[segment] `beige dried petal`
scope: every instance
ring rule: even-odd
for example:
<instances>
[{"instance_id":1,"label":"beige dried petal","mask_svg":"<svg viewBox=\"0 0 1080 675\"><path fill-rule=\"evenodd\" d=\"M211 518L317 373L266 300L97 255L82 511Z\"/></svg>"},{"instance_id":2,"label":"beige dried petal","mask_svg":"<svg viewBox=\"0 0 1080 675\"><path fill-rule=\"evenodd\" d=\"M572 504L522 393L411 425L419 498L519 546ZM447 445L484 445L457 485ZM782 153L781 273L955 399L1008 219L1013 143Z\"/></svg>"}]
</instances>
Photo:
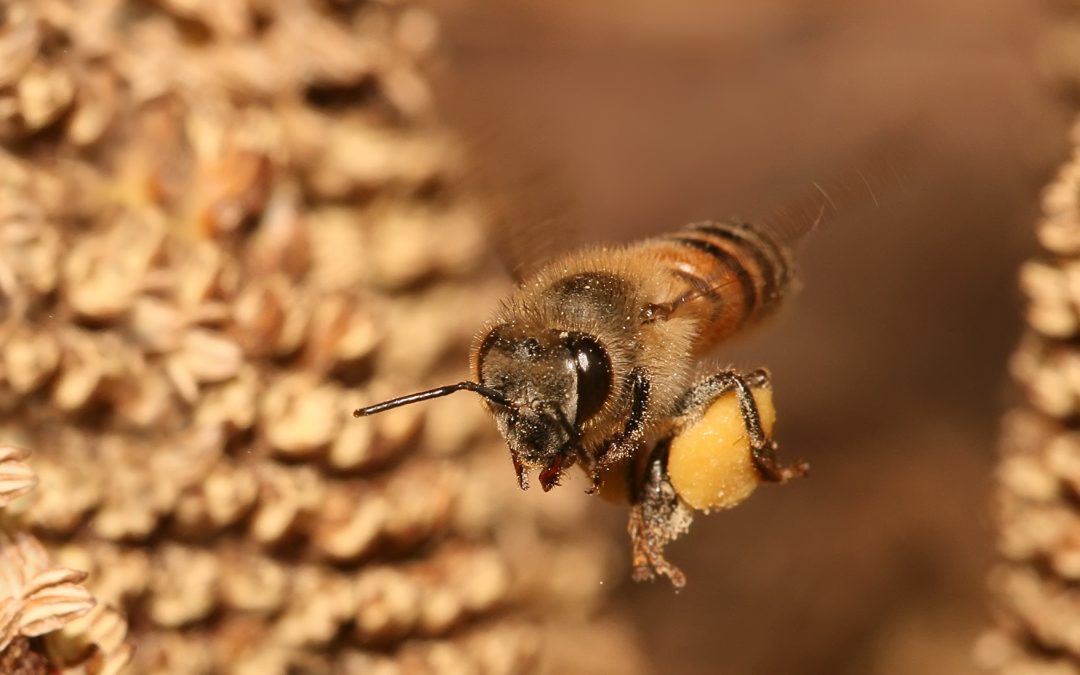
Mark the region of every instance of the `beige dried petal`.
<instances>
[{"instance_id":1,"label":"beige dried petal","mask_svg":"<svg viewBox=\"0 0 1080 675\"><path fill-rule=\"evenodd\" d=\"M26 598L19 618L21 634L28 637L35 637L59 629L65 624L90 611L95 606L95 601L89 592L82 586L74 583L60 583L40 588Z\"/></svg>"},{"instance_id":2,"label":"beige dried petal","mask_svg":"<svg viewBox=\"0 0 1080 675\"><path fill-rule=\"evenodd\" d=\"M5 140L17 139L21 137L25 131L22 124L18 101L13 91L7 93L0 91L0 139Z\"/></svg>"},{"instance_id":3,"label":"beige dried petal","mask_svg":"<svg viewBox=\"0 0 1080 675\"><path fill-rule=\"evenodd\" d=\"M364 265L357 264L357 257L365 255L365 233L354 209L337 207L323 207L309 214L311 245L313 263L310 278L315 287L325 291L349 291L365 281Z\"/></svg>"},{"instance_id":4,"label":"beige dried petal","mask_svg":"<svg viewBox=\"0 0 1080 675\"><path fill-rule=\"evenodd\" d=\"M0 462L9 462L13 461L20 462L29 458L31 454L29 450L18 446L4 444L0 444Z\"/></svg>"},{"instance_id":5,"label":"beige dried petal","mask_svg":"<svg viewBox=\"0 0 1080 675\"><path fill-rule=\"evenodd\" d=\"M305 4L290 7L289 21L278 22L268 38L268 49L277 57L280 67L290 69L291 78L298 83L311 83L331 85L341 85L360 82L374 72L386 57L385 48L378 42L349 30L341 23L332 20Z\"/></svg>"},{"instance_id":6,"label":"beige dried petal","mask_svg":"<svg viewBox=\"0 0 1080 675\"><path fill-rule=\"evenodd\" d=\"M258 495L258 482L248 467L227 462L221 462L211 473L202 484L207 514L213 524L219 527L227 526L236 522L251 510Z\"/></svg>"},{"instance_id":7,"label":"beige dried petal","mask_svg":"<svg viewBox=\"0 0 1080 675\"><path fill-rule=\"evenodd\" d=\"M384 71L379 75L383 93L394 106L405 114L411 116L418 116L423 114L432 107L433 95L425 77L413 65L401 65Z\"/></svg>"},{"instance_id":8,"label":"beige dried petal","mask_svg":"<svg viewBox=\"0 0 1080 675\"><path fill-rule=\"evenodd\" d=\"M239 95L254 99L272 96L282 89L284 81L288 75L274 58L260 43L243 41L245 42L220 42L206 47L203 53L215 68L215 75L225 87Z\"/></svg>"},{"instance_id":9,"label":"beige dried petal","mask_svg":"<svg viewBox=\"0 0 1080 675\"><path fill-rule=\"evenodd\" d=\"M192 312L217 299L231 299L235 293L238 283L238 271L233 260L225 256L223 251L210 242L200 241L192 249L186 249L182 263L175 272L175 298L178 305Z\"/></svg>"},{"instance_id":10,"label":"beige dried petal","mask_svg":"<svg viewBox=\"0 0 1080 675\"><path fill-rule=\"evenodd\" d=\"M222 573L221 586L223 602L233 608L246 612L268 613L279 609L284 604L289 583L289 575L281 565L272 559L256 556L247 555L228 560Z\"/></svg>"},{"instance_id":11,"label":"beige dried petal","mask_svg":"<svg viewBox=\"0 0 1080 675\"><path fill-rule=\"evenodd\" d=\"M152 452L144 460L148 466L147 472L158 486L144 497L163 513L168 513L180 492L190 488L200 487L224 454L225 436L219 425L193 426L175 437L175 447L168 448L168 452Z\"/></svg>"},{"instance_id":12,"label":"beige dried petal","mask_svg":"<svg viewBox=\"0 0 1080 675\"><path fill-rule=\"evenodd\" d=\"M327 198L344 198L358 191L368 191L394 185L420 185L432 181L446 169L449 147L434 136L392 131L357 121L347 120L331 125L322 155L313 167L309 178L312 188L320 196Z\"/></svg>"},{"instance_id":13,"label":"beige dried petal","mask_svg":"<svg viewBox=\"0 0 1080 675\"><path fill-rule=\"evenodd\" d=\"M435 46L438 40L439 30L438 21L430 10L420 7L406 7L400 14L394 27L393 37L396 44L418 57L428 54Z\"/></svg>"},{"instance_id":14,"label":"beige dried petal","mask_svg":"<svg viewBox=\"0 0 1080 675\"><path fill-rule=\"evenodd\" d=\"M308 301L290 286L290 282L280 273L255 281L245 289L233 308L235 325L239 338L245 349L251 356L284 356L292 354L299 348L306 336L309 310Z\"/></svg>"},{"instance_id":15,"label":"beige dried petal","mask_svg":"<svg viewBox=\"0 0 1080 675\"><path fill-rule=\"evenodd\" d=\"M134 374L117 388L116 397L116 409L120 419L137 428L147 429L158 427L169 414L175 412L177 401L173 394L173 388L165 373L157 367L144 369Z\"/></svg>"},{"instance_id":16,"label":"beige dried petal","mask_svg":"<svg viewBox=\"0 0 1080 675\"><path fill-rule=\"evenodd\" d=\"M327 384L318 384L310 376L298 374L284 377L272 383L263 395L260 406L260 425L272 447L283 454L290 456L308 455L327 446L335 437L344 420L344 411L339 390L334 386Z\"/></svg>"},{"instance_id":17,"label":"beige dried petal","mask_svg":"<svg viewBox=\"0 0 1080 675\"><path fill-rule=\"evenodd\" d=\"M25 394L38 388L56 369L60 360L60 348L54 335L47 331L35 334L25 330L20 330L11 335L3 348L3 359L4 373L8 382L15 391L21 394Z\"/></svg>"},{"instance_id":18,"label":"beige dried petal","mask_svg":"<svg viewBox=\"0 0 1080 675\"><path fill-rule=\"evenodd\" d=\"M259 375L252 366L242 366L235 378L217 387L209 388L200 399L196 420L202 425L224 425L229 433L246 431L254 425L257 411L257 399L259 388Z\"/></svg>"},{"instance_id":19,"label":"beige dried petal","mask_svg":"<svg viewBox=\"0 0 1080 675\"><path fill-rule=\"evenodd\" d=\"M180 354L172 354L165 363L165 372L172 383L178 395L189 404L195 404L199 399L199 385L193 373L189 370L186 360Z\"/></svg>"},{"instance_id":20,"label":"beige dried petal","mask_svg":"<svg viewBox=\"0 0 1080 675\"><path fill-rule=\"evenodd\" d=\"M177 348L184 336L187 325L185 317L177 307L161 299L152 297L140 297L134 302L129 319L129 325L135 338L149 352L168 352Z\"/></svg>"},{"instance_id":21,"label":"beige dried petal","mask_svg":"<svg viewBox=\"0 0 1080 675\"><path fill-rule=\"evenodd\" d=\"M1058 480L1037 458L1026 456L1015 456L1001 463L998 473L999 478L1013 493L1035 501L1050 501L1060 496L1060 488Z\"/></svg>"},{"instance_id":22,"label":"beige dried petal","mask_svg":"<svg viewBox=\"0 0 1080 675\"><path fill-rule=\"evenodd\" d=\"M47 570L49 566L47 553L38 541L31 536L23 533L17 533L10 535L0 531L0 597L22 598L29 579Z\"/></svg>"},{"instance_id":23,"label":"beige dried petal","mask_svg":"<svg viewBox=\"0 0 1080 675\"><path fill-rule=\"evenodd\" d=\"M432 636L445 634L459 623L465 612L463 601L458 590L450 586L436 585L429 585L422 590L418 622L418 628L423 634Z\"/></svg>"},{"instance_id":24,"label":"beige dried petal","mask_svg":"<svg viewBox=\"0 0 1080 675\"><path fill-rule=\"evenodd\" d=\"M401 639L411 632L419 619L422 590L413 576L395 568L381 567L362 572L356 581L358 611L355 618L355 628L357 636L362 643L375 645Z\"/></svg>"},{"instance_id":25,"label":"beige dried petal","mask_svg":"<svg viewBox=\"0 0 1080 675\"><path fill-rule=\"evenodd\" d=\"M279 336L285 323L285 303L281 295L281 290L274 285L265 281L257 280L241 292L233 308L235 321L242 345L247 353L253 356L271 355L277 352Z\"/></svg>"},{"instance_id":26,"label":"beige dried petal","mask_svg":"<svg viewBox=\"0 0 1080 675\"><path fill-rule=\"evenodd\" d=\"M333 559L348 560L370 553L379 542L388 517L388 503L373 487L351 489L345 486L335 486L324 498L312 536L312 543L317 549Z\"/></svg>"},{"instance_id":27,"label":"beige dried petal","mask_svg":"<svg viewBox=\"0 0 1080 675\"><path fill-rule=\"evenodd\" d=\"M255 541L265 544L273 543L281 540L318 509L325 499L325 485L314 468L303 466L286 468L272 464L263 464L258 467L259 493L258 505L250 523L250 535Z\"/></svg>"},{"instance_id":28,"label":"beige dried petal","mask_svg":"<svg viewBox=\"0 0 1080 675\"><path fill-rule=\"evenodd\" d=\"M124 615L111 606L98 604L90 612L66 625L60 630L45 637L46 648L52 662L67 669L78 667L78 672L88 675L118 675L131 660L134 654L134 645L128 638L128 624Z\"/></svg>"},{"instance_id":29,"label":"beige dried petal","mask_svg":"<svg viewBox=\"0 0 1080 675\"><path fill-rule=\"evenodd\" d=\"M41 37L40 25L32 12L20 12L18 16L8 17L8 24L0 35L0 88L14 85L30 65L38 53Z\"/></svg>"},{"instance_id":30,"label":"beige dried petal","mask_svg":"<svg viewBox=\"0 0 1080 675\"><path fill-rule=\"evenodd\" d=\"M100 139L115 116L119 91L115 77L103 68L92 68L79 75L75 107L67 125L67 138L76 145L85 146L94 143Z\"/></svg>"},{"instance_id":31,"label":"beige dried petal","mask_svg":"<svg viewBox=\"0 0 1080 675\"><path fill-rule=\"evenodd\" d=\"M6 597L0 597L0 652L6 649L14 638L19 635L19 614L22 608L22 602L20 598Z\"/></svg>"},{"instance_id":32,"label":"beige dried petal","mask_svg":"<svg viewBox=\"0 0 1080 675\"><path fill-rule=\"evenodd\" d=\"M197 328L187 331L183 338L178 356L182 360L183 366L196 382L203 383L222 382L235 376L243 363L243 354L239 346L232 340L217 332Z\"/></svg>"},{"instance_id":33,"label":"beige dried petal","mask_svg":"<svg viewBox=\"0 0 1080 675\"><path fill-rule=\"evenodd\" d=\"M355 616L357 605L355 586L349 575L335 573L320 567L304 566L295 570L292 575L292 586L288 608L275 627L279 638L288 644L304 646L324 646L337 635L341 627Z\"/></svg>"},{"instance_id":34,"label":"beige dried petal","mask_svg":"<svg viewBox=\"0 0 1080 675\"><path fill-rule=\"evenodd\" d=\"M151 618L156 624L166 627L178 627L206 617L215 609L219 573L217 560L213 553L171 544L160 550L151 569L149 612Z\"/></svg>"},{"instance_id":35,"label":"beige dried petal","mask_svg":"<svg viewBox=\"0 0 1080 675\"><path fill-rule=\"evenodd\" d=\"M315 307L308 330L307 359L315 370L329 371L354 365L372 355L381 337L373 314L357 302L343 295L335 294L323 298Z\"/></svg>"},{"instance_id":36,"label":"beige dried petal","mask_svg":"<svg viewBox=\"0 0 1080 675\"><path fill-rule=\"evenodd\" d=\"M0 596L20 601L17 620L19 633L31 638L56 629L90 610L94 604L92 596L78 583L87 577L85 573L51 565L46 552L39 542L30 535L19 533L11 536L0 534Z\"/></svg>"},{"instance_id":37,"label":"beige dried petal","mask_svg":"<svg viewBox=\"0 0 1080 675\"><path fill-rule=\"evenodd\" d=\"M88 544L67 546L58 553L58 561L67 566L88 571L90 584L96 598L101 603L122 606L141 596L149 584L149 563L146 550L142 548L111 544L100 541L93 541Z\"/></svg>"},{"instance_id":38,"label":"beige dried petal","mask_svg":"<svg viewBox=\"0 0 1080 675\"><path fill-rule=\"evenodd\" d=\"M1028 262L1021 269L1020 282L1021 288L1029 298L1029 306L1027 312L1028 320L1032 327L1044 334L1053 337L1066 337L1076 332L1080 321L1075 308L1071 301L1066 274L1059 267L1042 263Z\"/></svg>"},{"instance_id":39,"label":"beige dried petal","mask_svg":"<svg viewBox=\"0 0 1080 675\"><path fill-rule=\"evenodd\" d=\"M451 558L448 565L447 582L459 591L464 607L471 613L476 614L484 612L506 600L511 588L510 572L504 559L493 549L471 549Z\"/></svg>"},{"instance_id":40,"label":"beige dried petal","mask_svg":"<svg viewBox=\"0 0 1080 675\"><path fill-rule=\"evenodd\" d=\"M59 278L61 243L59 233L45 222L45 216L39 205L9 201L5 205L0 198L0 223L4 223L0 235L0 258L14 278L4 284L9 295L18 287L39 295L50 293L55 289Z\"/></svg>"},{"instance_id":41,"label":"beige dried petal","mask_svg":"<svg viewBox=\"0 0 1080 675\"><path fill-rule=\"evenodd\" d=\"M265 207L273 177L273 167L269 158L264 155L244 150L232 149L219 158L200 167L196 190L192 200L196 230L212 236L233 232L243 222L261 212Z\"/></svg>"},{"instance_id":42,"label":"beige dried petal","mask_svg":"<svg viewBox=\"0 0 1080 675\"><path fill-rule=\"evenodd\" d=\"M92 527L99 536L114 540L126 538L145 538L156 529L160 520L174 508L181 492L188 486L196 485L206 476L222 452L224 437L220 429L195 427L177 438L176 445L167 452L148 452L146 448L122 437L106 437L97 448L98 458L114 467L108 476L104 503L93 517Z\"/></svg>"},{"instance_id":43,"label":"beige dried petal","mask_svg":"<svg viewBox=\"0 0 1080 675\"><path fill-rule=\"evenodd\" d=\"M472 449L480 437L490 432L491 420L484 406L467 397L459 398L447 397L442 405L429 407L423 412L424 418L422 432L423 436L418 445L427 451L437 455L457 455Z\"/></svg>"},{"instance_id":44,"label":"beige dried petal","mask_svg":"<svg viewBox=\"0 0 1080 675\"><path fill-rule=\"evenodd\" d=\"M458 493L456 486L463 478L448 466L435 467L422 465L401 470L389 481L384 491L388 506L384 533L387 538L402 547L412 546L426 540L444 527L451 518L454 502Z\"/></svg>"},{"instance_id":45,"label":"beige dried petal","mask_svg":"<svg viewBox=\"0 0 1080 675\"><path fill-rule=\"evenodd\" d=\"M64 287L67 298L73 309L82 316L95 320L113 320L128 310L139 288L139 280L135 278L107 251L103 251L101 242L91 241L79 244L64 258Z\"/></svg>"},{"instance_id":46,"label":"beige dried petal","mask_svg":"<svg viewBox=\"0 0 1080 675\"><path fill-rule=\"evenodd\" d=\"M32 468L23 461L29 456L28 451L10 446L0 446L0 507L5 506L20 497L30 492L37 483L37 478Z\"/></svg>"},{"instance_id":47,"label":"beige dried petal","mask_svg":"<svg viewBox=\"0 0 1080 675\"><path fill-rule=\"evenodd\" d=\"M158 0L158 3L171 12L182 18L199 21L222 38L240 38L250 31L252 20L248 13L247 3L239 0Z\"/></svg>"},{"instance_id":48,"label":"beige dried petal","mask_svg":"<svg viewBox=\"0 0 1080 675\"><path fill-rule=\"evenodd\" d=\"M102 499L104 482L98 464L88 460L89 454L84 454L69 437L60 442L76 447L59 457L43 455L35 459L34 467L41 487L31 493L32 503L24 516L30 524L53 533L69 533L83 521L87 513L97 506Z\"/></svg>"},{"instance_id":49,"label":"beige dried petal","mask_svg":"<svg viewBox=\"0 0 1080 675\"><path fill-rule=\"evenodd\" d=\"M45 591L50 587L58 587L73 584L78 584L86 579L88 573L60 567L53 567L40 572L31 577L27 578L23 588L23 594L29 597Z\"/></svg>"},{"instance_id":50,"label":"beige dried petal","mask_svg":"<svg viewBox=\"0 0 1080 675\"><path fill-rule=\"evenodd\" d=\"M342 470L350 470L371 465L376 441L374 420L370 418L359 418L346 422L335 439L328 453L327 460L332 467Z\"/></svg>"},{"instance_id":51,"label":"beige dried petal","mask_svg":"<svg viewBox=\"0 0 1080 675\"><path fill-rule=\"evenodd\" d=\"M35 62L28 67L16 85L16 91L23 120L29 129L34 130L41 129L56 120L72 103L75 91L73 81L66 71L58 67L50 68L41 62Z\"/></svg>"},{"instance_id":52,"label":"beige dried petal","mask_svg":"<svg viewBox=\"0 0 1080 675\"><path fill-rule=\"evenodd\" d=\"M83 335L73 334L62 337L64 349L60 376L53 386L52 401L60 410L71 411L83 408L100 390L104 382L104 369L100 352L92 340Z\"/></svg>"},{"instance_id":53,"label":"beige dried petal","mask_svg":"<svg viewBox=\"0 0 1080 675\"><path fill-rule=\"evenodd\" d=\"M247 255L252 273L258 276L274 273L283 273L293 279L299 280L305 276L310 266L311 260L310 244L307 226L299 210L298 196L284 190L280 190L272 196L267 206L267 210L256 231L249 241Z\"/></svg>"}]
</instances>

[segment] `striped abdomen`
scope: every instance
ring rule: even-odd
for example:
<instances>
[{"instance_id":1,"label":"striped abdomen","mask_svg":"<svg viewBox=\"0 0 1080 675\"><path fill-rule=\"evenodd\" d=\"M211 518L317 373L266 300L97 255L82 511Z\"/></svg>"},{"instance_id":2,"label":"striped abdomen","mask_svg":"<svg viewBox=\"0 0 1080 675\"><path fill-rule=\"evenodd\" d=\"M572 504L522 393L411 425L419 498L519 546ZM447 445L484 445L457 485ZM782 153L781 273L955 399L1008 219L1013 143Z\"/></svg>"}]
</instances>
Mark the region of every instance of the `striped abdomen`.
<instances>
[{"instance_id":1,"label":"striped abdomen","mask_svg":"<svg viewBox=\"0 0 1080 675\"><path fill-rule=\"evenodd\" d=\"M673 233L648 240L645 244L654 254L658 254L670 278L672 298L661 302L671 303L674 311L682 315L696 315L700 321L696 352L705 353L719 342L760 319L774 309L787 288L792 276L792 261L787 251L767 232L743 223L705 222L693 224Z\"/></svg>"}]
</instances>

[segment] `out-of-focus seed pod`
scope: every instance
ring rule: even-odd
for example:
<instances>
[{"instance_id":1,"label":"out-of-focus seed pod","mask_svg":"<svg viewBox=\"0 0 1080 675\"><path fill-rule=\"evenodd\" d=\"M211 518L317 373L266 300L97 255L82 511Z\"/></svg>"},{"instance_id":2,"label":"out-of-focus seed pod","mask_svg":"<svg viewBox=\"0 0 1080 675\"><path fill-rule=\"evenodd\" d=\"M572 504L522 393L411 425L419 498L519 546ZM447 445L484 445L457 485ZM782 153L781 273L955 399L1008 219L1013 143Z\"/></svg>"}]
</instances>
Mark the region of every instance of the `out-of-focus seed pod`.
<instances>
[{"instance_id":1,"label":"out-of-focus seed pod","mask_svg":"<svg viewBox=\"0 0 1080 675\"><path fill-rule=\"evenodd\" d=\"M1080 157L1075 153L1043 195L1043 216L1035 228L1044 251L1020 269L1019 282L1026 299L1026 331L1010 361L1011 373L1024 392L1024 401L1004 419L995 503L1000 561L989 578L996 600L996 626L977 642L976 659L993 672L1009 675L1080 672L1080 599L1074 587L1080 576L1080 510L1077 506L1080 486L1080 439L1074 424L1080 413L1080 271ZM1050 42L1057 74L1075 83L1077 46L1076 15L1061 21L1072 30L1058 33ZM1073 143L1080 142L1079 125L1073 131Z\"/></svg>"},{"instance_id":2,"label":"out-of-focus seed pod","mask_svg":"<svg viewBox=\"0 0 1080 675\"><path fill-rule=\"evenodd\" d=\"M455 188L459 144L437 124L423 62L439 34L429 11L408 3L223 0L14 0L0 18L0 298L11 321L0 327L0 499L64 569L84 570L86 597L61 578L32 625L52 629L49 617L74 618L25 653L54 667L115 674L130 658L135 673L529 672L542 666L574 672L575 651L557 648L555 627L570 615L593 648L625 649L609 628L584 619L612 585L605 540L588 525L578 494L530 500L518 492L506 454L480 404L462 399L358 421L348 413L377 395L467 370L467 340L506 286L481 274L485 226ZM21 649L18 607L0 598L0 638ZM34 447L34 455L2 454L7 443ZM101 603L75 620L90 592Z\"/></svg>"}]
</instances>

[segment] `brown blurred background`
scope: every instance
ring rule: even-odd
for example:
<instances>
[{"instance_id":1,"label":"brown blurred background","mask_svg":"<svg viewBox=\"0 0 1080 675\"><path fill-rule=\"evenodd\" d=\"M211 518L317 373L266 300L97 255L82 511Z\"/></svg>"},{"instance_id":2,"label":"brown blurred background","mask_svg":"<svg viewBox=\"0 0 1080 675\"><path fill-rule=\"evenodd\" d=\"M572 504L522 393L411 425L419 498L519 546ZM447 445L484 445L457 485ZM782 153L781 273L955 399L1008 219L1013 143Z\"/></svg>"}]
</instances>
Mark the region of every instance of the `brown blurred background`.
<instances>
[{"instance_id":1,"label":"brown blurred background","mask_svg":"<svg viewBox=\"0 0 1080 675\"><path fill-rule=\"evenodd\" d=\"M1004 363L1019 329L1015 268L1030 251L1039 190L1065 152L1067 114L1038 76L1037 45L1047 19L1031 0L909 0L760 1L696 0L607 3L525 0L490 3L430 0L444 20L443 77L437 78L443 111L491 164L550 178L551 192L570 193L583 239L628 239L706 217L763 215L803 192L807 185L868 162L893 162L902 178L879 188L879 204L848 208L812 236L801 256L803 289L778 319L722 356L741 366L768 365L774 372L781 418L778 434L784 456L811 460L812 478L781 489L767 487L740 509L699 519L669 553L690 577L687 590L676 596L666 584L635 585L617 580L616 602L634 615L650 672L706 673L957 674L971 672L970 647L986 619L983 578L993 554L988 494L999 414L1009 399ZM614 524L624 514L605 508Z\"/></svg>"}]
</instances>

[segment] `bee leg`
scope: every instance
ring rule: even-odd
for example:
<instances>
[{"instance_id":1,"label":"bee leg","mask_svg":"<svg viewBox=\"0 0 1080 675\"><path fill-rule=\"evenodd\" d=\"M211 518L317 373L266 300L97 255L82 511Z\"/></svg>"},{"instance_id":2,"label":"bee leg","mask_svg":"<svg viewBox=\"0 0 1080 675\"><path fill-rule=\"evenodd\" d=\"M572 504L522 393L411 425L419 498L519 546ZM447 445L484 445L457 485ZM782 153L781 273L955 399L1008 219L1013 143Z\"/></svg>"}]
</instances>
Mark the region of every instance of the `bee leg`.
<instances>
[{"instance_id":1,"label":"bee leg","mask_svg":"<svg viewBox=\"0 0 1080 675\"><path fill-rule=\"evenodd\" d=\"M598 492L602 485L602 479L603 475L600 463L597 457L592 454L583 451L579 451L577 457L583 470L592 482L590 488L586 490L586 494L594 494Z\"/></svg>"},{"instance_id":2,"label":"bee leg","mask_svg":"<svg viewBox=\"0 0 1080 675\"><path fill-rule=\"evenodd\" d=\"M786 467L781 465L776 457L777 444L767 437L762 427L757 406L752 394L752 388L771 388L770 376L767 370L759 369L744 375L732 370L720 372L709 377L697 384L684 396L677 409L677 416L684 418L686 424L696 421L721 396L733 390L736 395L750 444L754 466L763 481L783 483L793 478L807 475L810 465L801 461Z\"/></svg>"},{"instance_id":3,"label":"bee leg","mask_svg":"<svg viewBox=\"0 0 1080 675\"><path fill-rule=\"evenodd\" d=\"M592 474L593 482L599 482L598 470L601 466L621 460L631 456L644 439L644 434L651 384L645 371L640 368L635 368L630 375L632 391L630 411L622 431L602 446L596 458Z\"/></svg>"},{"instance_id":4,"label":"bee leg","mask_svg":"<svg viewBox=\"0 0 1080 675\"><path fill-rule=\"evenodd\" d=\"M686 583L685 575L679 568L669 562L664 555L665 546L687 531L692 519L692 512L677 495L667 476L667 461L670 438L659 442L650 454L643 476L632 488L632 504L628 529L631 540L635 581L651 580L658 574L668 577L675 589L681 589Z\"/></svg>"},{"instance_id":5,"label":"bee leg","mask_svg":"<svg viewBox=\"0 0 1080 675\"><path fill-rule=\"evenodd\" d=\"M529 485L528 474L523 464L517 456L516 454L511 453L513 465L519 485L520 489L528 491Z\"/></svg>"}]
</instances>

